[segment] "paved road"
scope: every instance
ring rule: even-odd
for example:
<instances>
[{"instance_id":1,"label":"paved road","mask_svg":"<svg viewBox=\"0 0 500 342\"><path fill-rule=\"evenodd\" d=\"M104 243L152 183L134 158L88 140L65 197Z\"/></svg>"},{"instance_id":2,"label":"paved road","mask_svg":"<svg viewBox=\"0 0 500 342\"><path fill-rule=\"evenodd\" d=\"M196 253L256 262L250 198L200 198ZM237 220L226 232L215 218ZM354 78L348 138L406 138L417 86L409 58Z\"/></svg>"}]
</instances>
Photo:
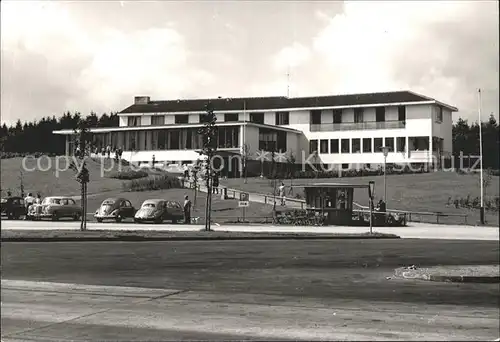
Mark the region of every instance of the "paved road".
<instances>
[{"instance_id":1,"label":"paved road","mask_svg":"<svg viewBox=\"0 0 500 342\"><path fill-rule=\"evenodd\" d=\"M493 340L498 338L498 284L454 284L392 279L393 269L401 265L482 264L498 262L499 250L497 241L408 240L269 241L117 243L3 243L2 248L2 339L15 338L102 340L179 340L183 339L236 340L248 339L345 340Z\"/></svg>"},{"instance_id":2,"label":"paved road","mask_svg":"<svg viewBox=\"0 0 500 342\"><path fill-rule=\"evenodd\" d=\"M392 228L380 227L375 227L373 231L384 233L396 234L403 238L440 239L481 240L486 240L499 241L499 229L492 227L480 227L445 225L440 225L417 223L412 223L407 227L396 227ZM340 233L363 233L369 231L369 227L353 227L331 226L325 227L295 226L251 225L220 225L214 224L212 229L224 231L255 232L289 232L293 233L297 232ZM186 230L194 231L202 229L203 225L143 224L136 224L129 222L125 222L120 224L114 223L103 223L89 222L87 226L90 230L106 229L115 230ZM43 230L52 229L79 229L81 223L70 221L62 221L58 222L46 221L36 222L28 221L2 220L2 230L34 230L39 229Z\"/></svg>"}]
</instances>

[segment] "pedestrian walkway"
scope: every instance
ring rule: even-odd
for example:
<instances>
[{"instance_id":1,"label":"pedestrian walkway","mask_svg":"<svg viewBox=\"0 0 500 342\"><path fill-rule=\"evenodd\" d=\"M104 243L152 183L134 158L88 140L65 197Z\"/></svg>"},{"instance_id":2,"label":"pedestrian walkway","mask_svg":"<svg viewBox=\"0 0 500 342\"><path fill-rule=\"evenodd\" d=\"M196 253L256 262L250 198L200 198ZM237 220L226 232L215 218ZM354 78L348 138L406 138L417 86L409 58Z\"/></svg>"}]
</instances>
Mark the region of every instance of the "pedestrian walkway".
<instances>
[{"instance_id":1,"label":"pedestrian walkway","mask_svg":"<svg viewBox=\"0 0 500 342\"><path fill-rule=\"evenodd\" d=\"M249 193L249 202L266 204L273 205L276 200L276 207L282 207L278 196L273 196L269 194ZM285 197L285 208L301 209L305 209L305 201L303 200L288 198ZM247 193L244 191L227 187L223 186L219 186L219 194L223 194L223 189L226 188L228 197L231 198L239 199L240 193ZM204 184L204 180L198 180L198 190L202 192L207 192L207 188ZM193 187L191 181L189 187Z\"/></svg>"}]
</instances>

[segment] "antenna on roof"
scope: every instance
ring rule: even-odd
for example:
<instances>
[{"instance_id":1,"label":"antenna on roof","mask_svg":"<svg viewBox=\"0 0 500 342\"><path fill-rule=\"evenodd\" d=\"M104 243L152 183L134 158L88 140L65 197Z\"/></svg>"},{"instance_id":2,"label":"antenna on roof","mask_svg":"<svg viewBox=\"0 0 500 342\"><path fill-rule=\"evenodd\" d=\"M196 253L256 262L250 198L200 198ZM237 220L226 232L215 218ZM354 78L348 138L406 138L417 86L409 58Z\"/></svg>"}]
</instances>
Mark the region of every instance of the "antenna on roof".
<instances>
[{"instance_id":1,"label":"antenna on roof","mask_svg":"<svg viewBox=\"0 0 500 342\"><path fill-rule=\"evenodd\" d=\"M285 96L289 97L290 95L290 65L288 65L287 74L287 95Z\"/></svg>"}]
</instances>

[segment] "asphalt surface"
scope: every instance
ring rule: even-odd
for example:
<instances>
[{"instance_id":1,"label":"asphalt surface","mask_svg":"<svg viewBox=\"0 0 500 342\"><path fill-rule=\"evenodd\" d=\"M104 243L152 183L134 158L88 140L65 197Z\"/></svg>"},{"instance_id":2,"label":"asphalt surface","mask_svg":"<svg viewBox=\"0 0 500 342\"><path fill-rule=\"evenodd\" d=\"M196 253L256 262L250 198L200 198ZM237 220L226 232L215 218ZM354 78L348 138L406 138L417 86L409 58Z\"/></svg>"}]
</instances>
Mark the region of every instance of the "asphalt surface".
<instances>
[{"instance_id":1,"label":"asphalt surface","mask_svg":"<svg viewBox=\"0 0 500 342\"><path fill-rule=\"evenodd\" d=\"M2 336L31 329L30 336L55 338L132 340L136 339L165 340L191 339L220 340L263 339L438 340L493 340L498 338L499 284L451 284L392 278L395 268L408 265L426 266L447 265L499 264L499 247L497 241L421 240L388 240L240 241L71 243L2 243L2 279L163 289L173 289L177 294L140 304L118 296L110 298L103 295L81 298L77 294L67 292L48 295L34 289L6 289L2 283ZM32 323L39 320L52 322L49 328L42 329L43 323Z\"/></svg>"},{"instance_id":2,"label":"asphalt surface","mask_svg":"<svg viewBox=\"0 0 500 342\"><path fill-rule=\"evenodd\" d=\"M373 227L373 231L382 233L399 235L402 238L435 239L478 240L484 240L499 241L499 229L496 227L477 227L454 225L444 225L417 223L412 222L406 227ZM225 225L212 224L212 229L218 231L245 232L268 232L291 233L304 232L309 233L340 234L365 233L369 231L369 227L335 226L303 226L267 225L223 224ZM162 224L136 224L129 222L125 222L118 224L113 222L107 223L101 223L89 222L86 227L90 230L158 230L195 231L204 228L204 225ZM71 229L76 230L80 230L80 222L66 221L55 222L49 221L33 221L2 220L2 230L66 230Z\"/></svg>"}]
</instances>

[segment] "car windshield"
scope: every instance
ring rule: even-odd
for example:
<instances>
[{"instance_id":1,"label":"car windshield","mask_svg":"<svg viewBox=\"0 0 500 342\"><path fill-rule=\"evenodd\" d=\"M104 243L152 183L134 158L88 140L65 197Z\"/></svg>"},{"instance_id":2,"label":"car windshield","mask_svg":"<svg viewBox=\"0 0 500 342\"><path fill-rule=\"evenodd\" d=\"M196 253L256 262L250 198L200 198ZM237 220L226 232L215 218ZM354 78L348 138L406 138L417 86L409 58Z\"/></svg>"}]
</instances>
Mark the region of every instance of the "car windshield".
<instances>
[{"instance_id":1,"label":"car windshield","mask_svg":"<svg viewBox=\"0 0 500 342\"><path fill-rule=\"evenodd\" d=\"M154 208L156 207L155 203L146 203L141 206L144 208Z\"/></svg>"},{"instance_id":2,"label":"car windshield","mask_svg":"<svg viewBox=\"0 0 500 342\"><path fill-rule=\"evenodd\" d=\"M43 204L59 204L60 200L61 199L51 198L45 198L42 203Z\"/></svg>"},{"instance_id":3,"label":"car windshield","mask_svg":"<svg viewBox=\"0 0 500 342\"><path fill-rule=\"evenodd\" d=\"M104 206L108 206L113 205L115 204L115 200L106 200L101 204Z\"/></svg>"},{"instance_id":4,"label":"car windshield","mask_svg":"<svg viewBox=\"0 0 500 342\"><path fill-rule=\"evenodd\" d=\"M179 204L176 202L167 202L167 207L170 208L180 208L180 204Z\"/></svg>"}]
</instances>

